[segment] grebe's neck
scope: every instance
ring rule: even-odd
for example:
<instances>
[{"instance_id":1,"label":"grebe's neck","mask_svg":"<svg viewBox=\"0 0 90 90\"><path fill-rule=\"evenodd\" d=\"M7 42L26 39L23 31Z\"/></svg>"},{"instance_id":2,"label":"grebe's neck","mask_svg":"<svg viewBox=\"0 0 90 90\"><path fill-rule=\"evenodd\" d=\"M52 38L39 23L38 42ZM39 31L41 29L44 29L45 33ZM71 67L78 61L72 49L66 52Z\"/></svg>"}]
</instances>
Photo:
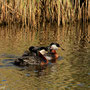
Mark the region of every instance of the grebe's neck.
<instances>
[{"instance_id":1,"label":"grebe's neck","mask_svg":"<svg viewBox=\"0 0 90 90\"><path fill-rule=\"evenodd\" d=\"M52 48L51 53L53 53L55 57L56 60L58 57L59 57L55 49L54 51Z\"/></svg>"},{"instance_id":2,"label":"grebe's neck","mask_svg":"<svg viewBox=\"0 0 90 90\"><path fill-rule=\"evenodd\" d=\"M57 50L51 49L50 51L55 54L57 54L56 51Z\"/></svg>"}]
</instances>

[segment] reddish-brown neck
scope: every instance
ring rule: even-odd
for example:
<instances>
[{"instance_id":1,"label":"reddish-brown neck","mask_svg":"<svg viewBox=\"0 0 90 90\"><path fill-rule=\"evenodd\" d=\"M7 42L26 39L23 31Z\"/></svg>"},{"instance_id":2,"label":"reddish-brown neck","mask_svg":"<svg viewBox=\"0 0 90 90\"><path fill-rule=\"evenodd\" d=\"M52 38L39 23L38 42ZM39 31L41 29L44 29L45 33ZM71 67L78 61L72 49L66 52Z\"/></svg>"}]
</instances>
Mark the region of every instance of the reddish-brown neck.
<instances>
[{"instance_id":1,"label":"reddish-brown neck","mask_svg":"<svg viewBox=\"0 0 90 90\"><path fill-rule=\"evenodd\" d=\"M52 48L51 52L55 54L56 54L56 50L53 50Z\"/></svg>"},{"instance_id":2,"label":"reddish-brown neck","mask_svg":"<svg viewBox=\"0 0 90 90\"><path fill-rule=\"evenodd\" d=\"M56 60L58 58L58 54L57 54L56 50L51 50L51 51L54 55Z\"/></svg>"}]
</instances>

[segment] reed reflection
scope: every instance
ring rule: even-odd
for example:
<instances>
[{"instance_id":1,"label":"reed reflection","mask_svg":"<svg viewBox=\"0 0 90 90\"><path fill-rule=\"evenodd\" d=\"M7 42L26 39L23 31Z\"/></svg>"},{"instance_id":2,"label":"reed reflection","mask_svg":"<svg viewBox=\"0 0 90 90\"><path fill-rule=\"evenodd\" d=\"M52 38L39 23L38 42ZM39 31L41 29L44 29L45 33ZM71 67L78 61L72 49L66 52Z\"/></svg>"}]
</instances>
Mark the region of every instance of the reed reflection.
<instances>
[{"instance_id":1,"label":"reed reflection","mask_svg":"<svg viewBox=\"0 0 90 90\"><path fill-rule=\"evenodd\" d=\"M75 41L73 41L74 44L72 48L72 52L71 50L69 55L71 55L67 58L70 59L68 61L71 65L70 73L71 72L73 73L71 74L73 79L75 80L71 82L73 82L77 83L84 86L81 86L85 89L88 88L88 83L89 85L88 77L90 76L86 75L89 73L88 67L89 69L89 63L88 65L89 61L89 56L90 56L88 52L90 52L89 46L88 43L88 25L86 24L82 24L78 27L76 24L75 35Z\"/></svg>"},{"instance_id":2,"label":"reed reflection","mask_svg":"<svg viewBox=\"0 0 90 90\"><path fill-rule=\"evenodd\" d=\"M30 46L34 45L35 46L46 46L50 44L52 42L57 42L66 50L64 51L59 50L57 51L58 55L59 55L63 57L63 60L61 61L58 60L57 62L52 65L52 64L49 65L44 67L38 66L31 66L21 71L19 70L22 68L15 69L17 68L13 68L13 70L11 67L6 70L7 69L4 69L0 68L1 72L6 78L9 82L7 80L7 82L10 86L15 86L16 90L19 86L21 90L25 89L29 89L28 90L31 88L36 89L40 87L43 90L44 87L44 89L47 87L53 88L56 90L58 86L58 89L60 90L61 89L65 89L65 85L66 86L70 85L70 83L72 84L70 88L71 90L76 89L78 88L77 83L82 84L83 82L85 86L81 86L83 87L87 87L85 88L86 90L89 83L88 79L89 67L89 60L90 54L89 56L90 51L89 41L89 29L87 24L76 24L73 26L74 25L62 27L52 26L48 25L44 27L41 27L37 30L38 29L19 28L14 27L0 28L0 63L2 66L2 61L7 61L7 63L3 63L7 65L8 61L9 60L4 60L6 57L7 59L9 55L11 55L9 58L12 56L13 59L13 57L15 58L12 54L16 56L21 56L25 50L27 50ZM13 85L13 81L17 81L18 78L19 80L18 82L21 84L16 83ZM1 56L1 54L5 55L4 59ZM76 88L74 88L74 85L76 85ZM8 64L12 65L10 63ZM9 61L11 62L13 61ZM79 89L81 89L80 87ZM28 76L25 76L26 75Z\"/></svg>"}]
</instances>

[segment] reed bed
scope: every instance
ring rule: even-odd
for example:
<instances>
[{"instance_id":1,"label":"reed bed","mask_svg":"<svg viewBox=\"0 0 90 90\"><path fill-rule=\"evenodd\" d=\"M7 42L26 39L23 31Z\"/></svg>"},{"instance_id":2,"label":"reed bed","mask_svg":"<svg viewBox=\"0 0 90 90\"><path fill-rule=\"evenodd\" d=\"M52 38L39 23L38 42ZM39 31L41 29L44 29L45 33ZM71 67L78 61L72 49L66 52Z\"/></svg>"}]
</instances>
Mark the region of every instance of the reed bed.
<instances>
[{"instance_id":1,"label":"reed bed","mask_svg":"<svg viewBox=\"0 0 90 90\"><path fill-rule=\"evenodd\" d=\"M82 6L80 0L71 0L71 2L68 0L0 0L0 24L9 25L16 24L23 26L34 27L40 27L41 25L45 26L46 23L48 23L52 24L57 23L58 26L63 25L63 26L67 24L68 22L68 24L72 24L72 23L80 21L85 22L88 20L88 0L84 0L84 3L82 3Z\"/></svg>"}]
</instances>

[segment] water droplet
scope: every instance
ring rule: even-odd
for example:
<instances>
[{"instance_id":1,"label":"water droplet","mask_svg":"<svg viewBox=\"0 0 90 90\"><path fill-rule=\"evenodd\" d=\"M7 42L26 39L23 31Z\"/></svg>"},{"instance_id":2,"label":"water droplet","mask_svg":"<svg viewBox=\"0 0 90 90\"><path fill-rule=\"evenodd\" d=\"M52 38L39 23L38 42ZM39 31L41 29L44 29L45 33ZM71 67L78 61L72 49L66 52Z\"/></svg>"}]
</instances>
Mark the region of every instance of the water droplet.
<instances>
[{"instance_id":1,"label":"water droplet","mask_svg":"<svg viewBox=\"0 0 90 90\"><path fill-rule=\"evenodd\" d=\"M45 90L48 90L48 88L45 88Z\"/></svg>"},{"instance_id":2,"label":"water droplet","mask_svg":"<svg viewBox=\"0 0 90 90\"><path fill-rule=\"evenodd\" d=\"M52 82L48 81L49 84Z\"/></svg>"},{"instance_id":3,"label":"water droplet","mask_svg":"<svg viewBox=\"0 0 90 90\"><path fill-rule=\"evenodd\" d=\"M79 86L84 86L84 83L79 83L81 84L76 84Z\"/></svg>"},{"instance_id":4,"label":"water droplet","mask_svg":"<svg viewBox=\"0 0 90 90\"><path fill-rule=\"evenodd\" d=\"M58 60L62 60L64 58L60 56L59 55Z\"/></svg>"},{"instance_id":5,"label":"water droplet","mask_svg":"<svg viewBox=\"0 0 90 90\"><path fill-rule=\"evenodd\" d=\"M1 83L0 86L2 85Z\"/></svg>"},{"instance_id":6,"label":"water droplet","mask_svg":"<svg viewBox=\"0 0 90 90\"><path fill-rule=\"evenodd\" d=\"M66 86L65 87L65 88L70 89L70 87Z\"/></svg>"},{"instance_id":7,"label":"water droplet","mask_svg":"<svg viewBox=\"0 0 90 90\"><path fill-rule=\"evenodd\" d=\"M38 72L38 70L34 70L34 72Z\"/></svg>"},{"instance_id":8,"label":"water droplet","mask_svg":"<svg viewBox=\"0 0 90 90\"><path fill-rule=\"evenodd\" d=\"M3 80L1 81L5 81L7 80Z\"/></svg>"},{"instance_id":9,"label":"water droplet","mask_svg":"<svg viewBox=\"0 0 90 90\"><path fill-rule=\"evenodd\" d=\"M90 73L87 74L90 75Z\"/></svg>"},{"instance_id":10,"label":"water droplet","mask_svg":"<svg viewBox=\"0 0 90 90\"><path fill-rule=\"evenodd\" d=\"M0 68L4 67L2 66L4 65L0 65Z\"/></svg>"},{"instance_id":11,"label":"water droplet","mask_svg":"<svg viewBox=\"0 0 90 90\"><path fill-rule=\"evenodd\" d=\"M31 75L28 73L24 75L28 76L26 77L29 77Z\"/></svg>"},{"instance_id":12,"label":"water droplet","mask_svg":"<svg viewBox=\"0 0 90 90\"><path fill-rule=\"evenodd\" d=\"M6 85L8 85L7 83Z\"/></svg>"},{"instance_id":13,"label":"water droplet","mask_svg":"<svg viewBox=\"0 0 90 90\"><path fill-rule=\"evenodd\" d=\"M53 63L49 62L48 65L49 63L49 65Z\"/></svg>"}]
</instances>

